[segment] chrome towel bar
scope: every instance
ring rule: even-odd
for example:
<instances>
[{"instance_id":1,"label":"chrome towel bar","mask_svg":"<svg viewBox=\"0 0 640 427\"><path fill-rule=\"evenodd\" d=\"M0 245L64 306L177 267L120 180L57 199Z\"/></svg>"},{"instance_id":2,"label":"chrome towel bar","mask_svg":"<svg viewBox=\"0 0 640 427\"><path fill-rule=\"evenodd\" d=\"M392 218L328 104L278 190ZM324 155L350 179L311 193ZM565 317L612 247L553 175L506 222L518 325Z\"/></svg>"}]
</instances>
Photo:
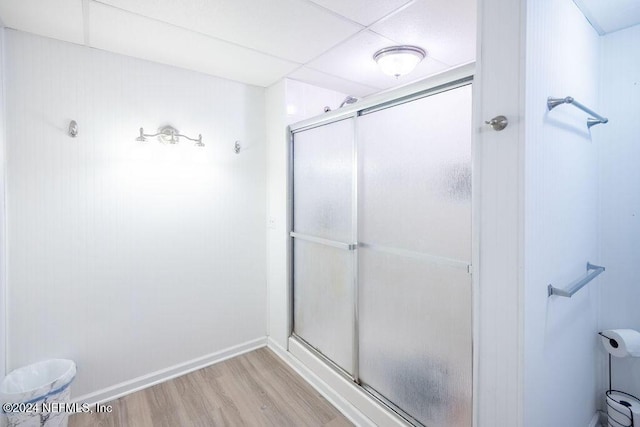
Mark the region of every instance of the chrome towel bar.
<instances>
[{"instance_id":1,"label":"chrome towel bar","mask_svg":"<svg viewBox=\"0 0 640 427\"><path fill-rule=\"evenodd\" d=\"M560 289L555 287L550 284L548 286L548 296L556 295L564 297L571 297L578 291L588 283L603 272L605 271L605 267L594 265L588 262L587 265L587 275L583 278L579 279L575 281L569 285L567 290Z\"/></svg>"},{"instance_id":2,"label":"chrome towel bar","mask_svg":"<svg viewBox=\"0 0 640 427\"><path fill-rule=\"evenodd\" d=\"M564 98L558 98L548 97L547 102L547 106L549 111L561 104L570 104L583 111L593 116L587 119L587 124L588 128L601 123L605 125L608 121L608 119L600 115L589 108L580 103L573 98L568 96Z\"/></svg>"}]
</instances>

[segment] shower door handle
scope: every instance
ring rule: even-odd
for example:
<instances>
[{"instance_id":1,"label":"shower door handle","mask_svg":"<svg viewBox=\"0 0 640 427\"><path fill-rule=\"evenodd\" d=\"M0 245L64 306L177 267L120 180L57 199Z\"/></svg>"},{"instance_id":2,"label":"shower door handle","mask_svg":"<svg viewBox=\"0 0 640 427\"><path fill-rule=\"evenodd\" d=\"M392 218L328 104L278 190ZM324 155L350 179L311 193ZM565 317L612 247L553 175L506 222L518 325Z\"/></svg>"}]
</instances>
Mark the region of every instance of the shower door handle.
<instances>
[{"instance_id":1,"label":"shower door handle","mask_svg":"<svg viewBox=\"0 0 640 427\"><path fill-rule=\"evenodd\" d=\"M289 233L290 237L297 239L334 247L340 249L351 251L357 249L358 245L357 243L346 243L318 237L299 233L293 231Z\"/></svg>"},{"instance_id":2,"label":"shower door handle","mask_svg":"<svg viewBox=\"0 0 640 427\"><path fill-rule=\"evenodd\" d=\"M508 120L505 116L501 115L495 117L488 121L485 121L485 125L486 124L490 125L493 130L497 131L501 131L506 128L508 124Z\"/></svg>"}]
</instances>

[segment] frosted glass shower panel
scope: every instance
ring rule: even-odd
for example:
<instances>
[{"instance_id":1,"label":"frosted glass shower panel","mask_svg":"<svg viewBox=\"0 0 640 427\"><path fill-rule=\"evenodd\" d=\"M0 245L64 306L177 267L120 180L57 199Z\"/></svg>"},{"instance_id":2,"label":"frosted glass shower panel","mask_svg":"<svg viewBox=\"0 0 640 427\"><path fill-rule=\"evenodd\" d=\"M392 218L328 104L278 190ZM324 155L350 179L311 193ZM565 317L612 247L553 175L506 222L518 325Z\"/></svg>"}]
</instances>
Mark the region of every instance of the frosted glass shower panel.
<instances>
[{"instance_id":1,"label":"frosted glass shower panel","mask_svg":"<svg viewBox=\"0 0 640 427\"><path fill-rule=\"evenodd\" d=\"M423 252L451 259L470 261L471 237L471 84L361 116L358 123L358 145L360 170L360 242Z\"/></svg>"},{"instance_id":2,"label":"frosted glass shower panel","mask_svg":"<svg viewBox=\"0 0 640 427\"><path fill-rule=\"evenodd\" d=\"M472 425L472 327L471 276L464 270L427 262L417 257L406 257L364 248L359 250L360 304L359 308L360 380L427 427L468 427Z\"/></svg>"},{"instance_id":3,"label":"frosted glass shower panel","mask_svg":"<svg viewBox=\"0 0 640 427\"><path fill-rule=\"evenodd\" d=\"M354 252L298 239L294 239L294 330L296 334L331 360L348 372L352 373L353 353L354 289L353 283L354 267Z\"/></svg>"},{"instance_id":4,"label":"frosted glass shower panel","mask_svg":"<svg viewBox=\"0 0 640 427\"><path fill-rule=\"evenodd\" d=\"M353 119L346 119L294 134L293 154L294 176L294 231L300 233L343 242L352 242L352 232L353 166L354 162L353 153L354 136Z\"/></svg>"},{"instance_id":5,"label":"frosted glass shower panel","mask_svg":"<svg viewBox=\"0 0 640 427\"><path fill-rule=\"evenodd\" d=\"M358 124L359 204L358 294L359 310L359 376L363 384L410 416L428 427L470 427L472 420L472 328L471 277L468 271L471 253L471 87L467 85L360 116Z\"/></svg>"}]
</instances>

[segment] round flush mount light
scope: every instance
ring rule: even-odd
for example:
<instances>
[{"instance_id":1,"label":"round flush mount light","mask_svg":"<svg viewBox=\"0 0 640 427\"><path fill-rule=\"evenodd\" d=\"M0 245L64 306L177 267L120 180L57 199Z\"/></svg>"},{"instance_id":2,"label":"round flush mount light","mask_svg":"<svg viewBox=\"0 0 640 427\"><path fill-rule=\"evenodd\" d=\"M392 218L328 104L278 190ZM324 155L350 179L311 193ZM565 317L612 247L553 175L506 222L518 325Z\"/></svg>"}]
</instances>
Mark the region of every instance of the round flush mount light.
<instances>
[{"instance_id":1,"label":"round flush mount light","mask_svg":"<svg viewBox=\"0 0 640 427\"><path fill-rule=\"evenodd\" d=\"M393 76L397 78L410 72L426 57L426 51L420 47L408 45L402 45L398 46L392 46L381 49L374 54L373 58L377 63L385 74Z\"/></svg>"}]
</instances>

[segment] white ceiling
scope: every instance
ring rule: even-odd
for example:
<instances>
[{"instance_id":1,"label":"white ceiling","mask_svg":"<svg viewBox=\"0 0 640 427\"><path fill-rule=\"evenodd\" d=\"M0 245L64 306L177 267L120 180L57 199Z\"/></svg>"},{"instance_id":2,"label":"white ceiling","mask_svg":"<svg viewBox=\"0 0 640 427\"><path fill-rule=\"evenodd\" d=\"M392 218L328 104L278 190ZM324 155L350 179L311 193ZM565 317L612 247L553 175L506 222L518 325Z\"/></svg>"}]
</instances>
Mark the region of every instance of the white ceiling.
<instances>
[{"instance_id":1,"label":"white ceiling","mask_svg":"<svg viewBox=\"0 0 640 427\"><path fill-rule=\"evenodd\" d=\"M0 18L7 27L75 43L185 68L260 86L269 86L285 76L357 96L363 96L436 73L445 69L473 61L475 57L476 0L0 0ZM411 74L397 79L384 75L377 67L371 56L377 49L396 44L415 44L427 50L430 55Z\"/></svg>"},{"instance_id":2,"label":"white ceiling","mask_svg":"<svg viewBox=\"0 0 640 427\"><path fill-rule=\"evenodd\" d=\"M640 24L640 1L636 0L573 0L597 32L602 35Z\"/></svg>"}]
</instances>

